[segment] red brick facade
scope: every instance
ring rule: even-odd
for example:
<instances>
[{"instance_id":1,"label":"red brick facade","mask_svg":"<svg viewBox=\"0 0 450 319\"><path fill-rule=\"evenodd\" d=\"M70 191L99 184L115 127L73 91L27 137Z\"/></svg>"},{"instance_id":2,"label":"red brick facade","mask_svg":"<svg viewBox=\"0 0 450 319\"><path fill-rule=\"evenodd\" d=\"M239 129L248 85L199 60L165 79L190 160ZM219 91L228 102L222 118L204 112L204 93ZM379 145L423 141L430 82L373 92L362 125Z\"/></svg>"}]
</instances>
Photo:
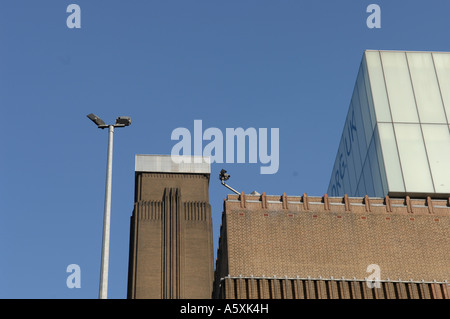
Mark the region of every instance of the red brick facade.
<instances>
[{"instance_id":1,"label":"red brick facade","mask_svg":"<svg viewBox=\"0 0 450 319\"><path fill-rule=\"evenodd\" d=\"M389 298L406 296L421 298L448 298L448 286L446 282L450 276L450 213L449 200L397 198L350 198L346 195L342 198L296 196L269 196L264 193L260 195L229 195L225 202L216 264L214 296L219 298L252 297L269 297L268 290L263 289L262 283L271 281L273 287L286 285L288 293L282 294L280 288L270 296L299 298L303 295L294 291L307 291L299 286L301 282L311 283L306 278L312 278L314 284L321 292L310 292L310 296L330 298L349 296L363 298L371 295L357 289L371 273L366 270L369 264L379 265L383 291L378 289L378 298ZM259 294L238 294L236 288L243 283L231 278L244 278L247 292L259 282ZM339 294L333 284L349 288ZM283 281L277 278L292 278Z\"/></svg>"},{"instance_id":2,"label":"red brick facade","mask_svg":"<svg viewBox=\"0 0 450 319\"><path fill-rule=\"evenodd\" d=\"M208 190L209 178L208 174L144 173L138 172L136 178L135 203L130 225L130 245L128 287L128 298L135 299L203 299L211 297L214 267L213 260L212 224Z\"/></svg>"}]
</instances>

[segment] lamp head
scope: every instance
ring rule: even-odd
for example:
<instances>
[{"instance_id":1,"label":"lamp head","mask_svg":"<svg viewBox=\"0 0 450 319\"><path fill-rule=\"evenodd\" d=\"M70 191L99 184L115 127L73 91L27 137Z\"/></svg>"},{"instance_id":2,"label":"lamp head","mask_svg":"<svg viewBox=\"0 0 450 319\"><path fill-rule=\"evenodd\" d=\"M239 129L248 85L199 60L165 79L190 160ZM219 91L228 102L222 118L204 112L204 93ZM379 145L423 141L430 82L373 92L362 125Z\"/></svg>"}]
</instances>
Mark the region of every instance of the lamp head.
<instances>
[{"instance_id":1,"label":"lamp head","mask_svg":"<svg viewBox=\"0 0 450 319\"><path fill-rule=\"evenodd\" d=\"M105 122L100 118L96 115L92 113L91 113L86 116L98 126L100 127L101 126L105 126Z\"/></svg>"},{"instance_id":2,"label":"lamp head","mask_svg":"<svg viewBox=\"0 0 450 319\"><path fill-rule=\"evenodd\" d=\"M116 119L116 125L125 126L127 126L131 125L131 117L125 116L121 116Z\"/></svg>"}]
</instances>

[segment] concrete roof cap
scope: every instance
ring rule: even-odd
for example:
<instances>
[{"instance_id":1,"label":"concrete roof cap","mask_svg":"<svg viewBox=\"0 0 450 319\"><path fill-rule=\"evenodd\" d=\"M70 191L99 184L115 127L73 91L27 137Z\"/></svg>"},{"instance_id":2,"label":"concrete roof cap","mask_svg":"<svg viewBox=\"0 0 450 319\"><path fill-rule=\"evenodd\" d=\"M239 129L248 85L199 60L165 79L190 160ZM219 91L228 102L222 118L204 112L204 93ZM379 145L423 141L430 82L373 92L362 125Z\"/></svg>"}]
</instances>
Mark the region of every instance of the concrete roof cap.
<instances>
[{"instance_id":1,"label":"concrete roof cap","mask_svg":"<svg viewBox=\"0 0 450 319\"><path fill-rule=\"evenodd\" d=\"M210 157L196 156L184 156L180 155L176 156L168 155L151 155L135 154L135 172L153 172L176 173L210 174L211 170Z\"/></svg>"}]
</instances>

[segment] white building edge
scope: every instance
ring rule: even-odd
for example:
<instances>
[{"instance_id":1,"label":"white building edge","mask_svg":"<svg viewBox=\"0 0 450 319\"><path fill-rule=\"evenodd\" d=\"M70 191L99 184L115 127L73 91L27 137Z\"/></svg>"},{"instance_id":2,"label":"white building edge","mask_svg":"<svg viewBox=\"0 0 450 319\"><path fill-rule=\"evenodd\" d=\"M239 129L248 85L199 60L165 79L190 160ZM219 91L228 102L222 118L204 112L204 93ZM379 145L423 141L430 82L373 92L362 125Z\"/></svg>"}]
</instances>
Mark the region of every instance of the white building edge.
<instances>
[{"instance_id":1,"label":"white building edge","mask_svg":"<svg viewBox=\"0 0 450 319\"><path fill-rule=\"evenodd\" d=\"M327 193L331 196L362 196L367 195L374 197L408 195L414 197L430 196L435 197L450 197L450 53L444 52L390 51L367 50L363 55L331 177Z\"/></svg>"}]
</instances>

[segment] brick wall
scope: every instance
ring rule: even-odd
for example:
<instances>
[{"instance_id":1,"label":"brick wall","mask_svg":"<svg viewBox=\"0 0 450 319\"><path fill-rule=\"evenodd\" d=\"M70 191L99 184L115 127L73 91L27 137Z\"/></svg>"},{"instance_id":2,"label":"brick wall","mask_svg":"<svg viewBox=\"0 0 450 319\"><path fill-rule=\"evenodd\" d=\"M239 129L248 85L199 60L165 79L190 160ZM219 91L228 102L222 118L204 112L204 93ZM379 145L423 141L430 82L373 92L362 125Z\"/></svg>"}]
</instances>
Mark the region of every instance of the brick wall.
<instances>
[{"instance_id":1,"label":"brick wall","mask_svg":"<svg viewBox=\"0 0 450 319\"><path fill-rule=\"evenodd\" d=\"M181 174L141 173L136 175L135 203L130 225L130 244L128 286L128 298L172 299L189 298L211 298L213 278L213 253L211 207L209 203L208 192L209 176L201 174Z\"/></svg>"},{"instance_id":2,"label":"brick wall","mask_svg":"<svg viewBox=\"0 0 450 319\"><path fill-rule=\"evenodd\" d=\"M363 279L370 275L366 270L369 264L377 264L380 268L381 280L395 280L434 281L443 282L449 279L450 269L450 209L448 200L397 198L352 198L346 197L340 198L297 196L266 196L264 192L261 196L239 195L229 195L224 206L223 221L216 265L216 291L218 279L228 276L283 277L320 278L350 278Z\"/></svg>"}]
</instances>

